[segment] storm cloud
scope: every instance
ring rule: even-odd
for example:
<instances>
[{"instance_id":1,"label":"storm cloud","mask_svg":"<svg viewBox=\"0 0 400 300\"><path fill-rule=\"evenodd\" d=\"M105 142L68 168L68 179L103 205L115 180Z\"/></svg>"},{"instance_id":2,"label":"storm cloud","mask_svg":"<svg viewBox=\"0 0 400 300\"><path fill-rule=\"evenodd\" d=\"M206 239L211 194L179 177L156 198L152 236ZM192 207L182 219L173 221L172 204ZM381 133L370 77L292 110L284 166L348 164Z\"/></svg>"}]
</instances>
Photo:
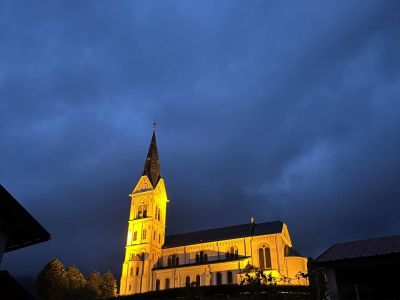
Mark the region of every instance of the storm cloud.
<instances>
[{"instance_id":1,"label":"storm cloud","mask_svg":"<svg viewBox=\"0 0 400 300\"><path fill-rule=\"evenodd\" d=\"M400 179L400 3L396 1L331 2L309 1L250 2L244 1L64 1L33 2L29 1L3 1L0 5L0 88L1 182L44 226L52 235L52 241L7 254L2 265L18 276L34 276L49 259L57 257L67 264L75 264L85 272L111 270L119 278L126 237L130 193L140 176L151 135L152 119L158 120L157 135L162 175L166 180L169 203L167 219L167 233L175 233L249 222L251 216L260 222L279 218L288 224L295 247L304 255L314 257L334 242L400 233Z\"/></svg>"}]
</instances>

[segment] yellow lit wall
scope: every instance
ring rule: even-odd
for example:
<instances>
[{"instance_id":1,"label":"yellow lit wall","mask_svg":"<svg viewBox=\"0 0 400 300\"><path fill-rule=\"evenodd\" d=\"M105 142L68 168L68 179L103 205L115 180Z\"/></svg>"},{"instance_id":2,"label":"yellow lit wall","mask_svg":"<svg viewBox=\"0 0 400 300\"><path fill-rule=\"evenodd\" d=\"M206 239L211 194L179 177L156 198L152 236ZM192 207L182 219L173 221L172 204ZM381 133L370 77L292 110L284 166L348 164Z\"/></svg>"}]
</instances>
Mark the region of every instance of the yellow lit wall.
<instances>
[{"instance_id":1,"label":"yellow lit wall","mask_svg":"<svg viewBox=\"0 0 400 300\"><path fill-rule=\"evenodd\" d=\"M126 295L146 292L151 290L152 275L151 270L161 255L161 247L164 243L165 235L166 206L168 201L164 183L162 178L158 181L157 185L154 189L147 176L142 176L131 194L131 203L126 246L125 257L122 268L122 273L120 287L120 295Z\"/></svg>"}]
</instances>

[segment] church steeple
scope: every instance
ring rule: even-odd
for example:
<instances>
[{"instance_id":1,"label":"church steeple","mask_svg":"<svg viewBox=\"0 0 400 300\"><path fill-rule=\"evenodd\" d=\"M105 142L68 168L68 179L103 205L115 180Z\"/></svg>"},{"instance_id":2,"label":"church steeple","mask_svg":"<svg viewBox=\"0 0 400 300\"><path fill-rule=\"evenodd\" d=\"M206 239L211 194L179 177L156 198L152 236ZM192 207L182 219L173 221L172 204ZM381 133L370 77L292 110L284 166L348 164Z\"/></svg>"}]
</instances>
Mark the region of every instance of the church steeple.
<instances>
[{"instance_id":1,"label":"church steeple","mask_svg":"<svg viewBox=\"0 0 400 300\"><path fill-rule=\"evenodd\" d=\"M129 216L127 240L120 284L120 295L127 295L146 292L152 290L157 278L153 278L153 268L157 266L162 253L162 247L165 241L165 235L167 207L168 201L164 180L161 176L160 171L160 165L156 140L155 126L154 122L152 136L142 175L130 195L131 199L130 212Z\"/></svg>"},{"instance_id":2,"label":"church steeple","mask_svg":"<svg viewBox=\"0 0 400 300\"><path fill-rule=\"evenodd\" d=\"M155 131L156 124L154 121L153 126L153 132L147 156L145 162L144 166L144 170L142 174L142 176L147 176L149 179L154 188L155 188L158 182L161 177L160 170L160 163L158 155L158 151L157 147Z\"/></svg>"}]
</instances>

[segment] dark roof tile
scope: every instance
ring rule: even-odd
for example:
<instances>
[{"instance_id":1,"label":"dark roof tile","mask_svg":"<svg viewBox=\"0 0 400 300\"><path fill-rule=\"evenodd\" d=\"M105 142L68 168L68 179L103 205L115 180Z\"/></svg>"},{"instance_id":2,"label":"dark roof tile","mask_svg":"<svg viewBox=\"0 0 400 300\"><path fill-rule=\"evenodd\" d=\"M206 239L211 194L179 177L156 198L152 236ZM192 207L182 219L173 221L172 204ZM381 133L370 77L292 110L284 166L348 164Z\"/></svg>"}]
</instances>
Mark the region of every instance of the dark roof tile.
<instances>
[{"instance_id":1,"label":"dark roof tile","mask_svg":"<svg viewBox=\"0 0 400 300\"><path fill-rule=\"evenodd\" d=\"M315 261L317 263L338 261L339 260L353 259L357 258L393 254L400 254L400 234L395 236L383 237L357 241L353 241L342 243L336 244L332 246L320 255Z\"/></svg>"},{"instance_id":2,"label":"dark roof tile","mask_svg":"<svg viewBox=\"0 0 400 300\"><path fill-rule=\"evenodd\" d=\"M50 235L18 202L1 184L0 186L0 224L2 224L4 230L8 236L5 252L14 250L46 241L50 239Z\"/></svg>"},{"instance_id":3,"label":"dark roof tile","mask_svg":"<svg viewBox=\"0 0 400 300\"><path fill-rule=\"evenodd\" d=\"M245 224L226 227L218 228L186 233L166 236L165 242L163 248L170 248L188 245L210 242L222 240L232 239L253 236L269 234L273 234L282 232L283 223L279 221L275 221L271 222L267 222L258 224L251 223Z\"/></svg>"}]
</instances>

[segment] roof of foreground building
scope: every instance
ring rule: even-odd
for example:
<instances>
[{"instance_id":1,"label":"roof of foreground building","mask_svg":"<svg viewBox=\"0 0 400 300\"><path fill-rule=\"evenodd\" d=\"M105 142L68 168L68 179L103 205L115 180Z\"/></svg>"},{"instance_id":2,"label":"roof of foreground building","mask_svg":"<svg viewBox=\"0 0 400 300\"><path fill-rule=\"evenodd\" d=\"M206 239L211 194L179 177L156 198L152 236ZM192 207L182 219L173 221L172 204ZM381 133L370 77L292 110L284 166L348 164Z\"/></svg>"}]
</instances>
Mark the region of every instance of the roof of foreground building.
<instances>
[{"instance_id":1,"label":"roof of foreground building","mask_svg":"<svg viewBox=\"0 0 400 300\"><path fill-rule=\"evenodd\" d=\"M346 242L342 243L335 244L329 248L318 257L315 261L317 263L333 262L337 261L361 258L373 257L378 256L396 254L400 254L400 235L393 236L383 237L364 240Z\"/></svg>"},{"instance_id":2,"label":"roof of foreground building","mask_svg":"<svg viewBox=\"0 0 400 300\"><path fill-rule=\"evenodd\" d=\"M29 213L0 183L0 230L5 232L8 237L5 252L11 251L46 241L50 239L50 235Z\"/></svg>"}]
</instances>

